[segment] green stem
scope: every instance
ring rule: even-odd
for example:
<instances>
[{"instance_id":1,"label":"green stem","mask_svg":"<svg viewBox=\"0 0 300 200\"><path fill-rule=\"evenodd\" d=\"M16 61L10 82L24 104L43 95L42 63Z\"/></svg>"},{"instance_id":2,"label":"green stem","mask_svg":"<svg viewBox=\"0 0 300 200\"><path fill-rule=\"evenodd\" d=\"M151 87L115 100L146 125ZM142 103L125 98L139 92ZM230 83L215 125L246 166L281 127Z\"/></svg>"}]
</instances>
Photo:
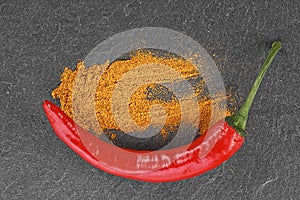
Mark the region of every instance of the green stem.
<instances>
[{"instance_id":1,"label":"green stem","mask_svg":"<svg viewBox=\"0 0 300 200\"><path fill-rule=\"evenodd\" d=\"M232 126L243 135L245 130L249 112L251 106L258 89L265 74L273 60L277 53L281 48L282 46L281 42L277 41L276 41L272 43L272 46L266 59L262 67L257 76L256 80L255 80L245 101L240 109L237 113L230 117L227 117L226 120Z\"/></svg>"}]
</instances>

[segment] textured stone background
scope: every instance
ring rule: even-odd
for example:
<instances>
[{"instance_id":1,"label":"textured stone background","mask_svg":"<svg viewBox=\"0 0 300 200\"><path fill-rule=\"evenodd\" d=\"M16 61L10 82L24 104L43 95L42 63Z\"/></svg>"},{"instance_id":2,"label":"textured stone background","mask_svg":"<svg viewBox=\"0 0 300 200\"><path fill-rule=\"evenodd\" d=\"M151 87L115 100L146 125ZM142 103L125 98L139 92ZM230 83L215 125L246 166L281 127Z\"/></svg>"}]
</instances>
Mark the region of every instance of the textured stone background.
<instances>
[{"instance_id":1,"label":"textured stone background","mask_svg":"<svg viewBox=\"0 0 300 200\"><path fill-rule=\"evenodd\" d=\"M300 119L299 113L300 15L300 1L222 1L210 0L208 1L131 1L123 2L113 1L77 2L41 1L0 1L0 53L1 57L0 78L0 199L179 199L300 199L299 153ZM249 135L244 146L233 158L217 168L203 175L191 179L173 183L153 184L134 181L113 176L96 169L84 161L74 153L55 136L41 108L41 104L44 99L51 99L50 92L59 83L59 75L66 66L74 66L79 58L84 58L95 45L112 35L130 29L145 26L156 26L170 28L187 34L204 46L213 57L220 68L228 89L233 86L242 100L249 88L273 40L280 39L284 46L265 77L251 112L248 128Z\"/></svg>"}]
</instances>

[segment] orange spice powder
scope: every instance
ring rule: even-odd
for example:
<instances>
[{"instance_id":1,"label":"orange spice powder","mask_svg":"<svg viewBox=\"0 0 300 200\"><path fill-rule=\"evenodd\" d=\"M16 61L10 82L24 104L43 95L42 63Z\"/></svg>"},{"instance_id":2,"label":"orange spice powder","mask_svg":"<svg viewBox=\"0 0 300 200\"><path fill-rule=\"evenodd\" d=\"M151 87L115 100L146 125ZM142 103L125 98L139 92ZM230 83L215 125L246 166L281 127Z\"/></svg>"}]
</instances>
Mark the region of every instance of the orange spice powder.
<instances>
[{"instance_id":1,"label":"orange spice powder","mask_svg":"<svg viewBox=\"0 0 300 200\"><path fill-rule=\"evenodd\" d=\"M168 66L181 75L183 79L189 79L201 76L194 65L187 60L181 58L167 57L159 57L155 56L150 53L139 52L126 60L117 60L110 64L107 62L101 65L95 65L85 69L84 62L78 62L76 70L73 71L66 67L61 76L61 84L52 93L53 98L59 98L62 110L84 128L92 131L97 134L101 134L105 129L120 129L112 108L112 102L117 106L122 104L124 100L122 93L113 93L116 89L117 85L125 74L142 65L161 65ZM214 98L204 95L205 85L205 81L199 79L197 86L194 90L198 100L198 109L192 109L188 111L191 117L200 112L200 119L197 123L188 118L182 118L180 103L174 94L166 88L159 84L155 83L150 83L139 86L130 96L127 107L130 117L128 119L128 113L118 113L119 120L124 121L127 125L126 130L130 132L142 130L149 126L154 120L159 126L159 123L164 123L161 131L162 137L167 137L169 131L178 127L180 123L189 123L200 128L199 134L203 133L208 129L211 118L222 118L225 116L212 116L212 110L216 104L228 98L223 95ZM170 81L170 79L162 79L166 75L164 71L159 69L145 75L145 72L137 70L131 73L131 80L119 87L123 93L129 92L125 89L131 87L130 82L144 77L142 76L152 77L157 79L158 76L162 77L161 82ZM177 77L174 77L170 84L180 81ZM183 101L190 101L190 97L186 96ZM152 120L149 110L156 117ZM110 138L115 139L116 135L111 133ZM167 98L158 98L160 95ZM156 107L153 105L159 105L162 107ZM128 122L133 121L132 126ZM164 114L161 108L163 108Z\"/></svg>"}]
</instances>

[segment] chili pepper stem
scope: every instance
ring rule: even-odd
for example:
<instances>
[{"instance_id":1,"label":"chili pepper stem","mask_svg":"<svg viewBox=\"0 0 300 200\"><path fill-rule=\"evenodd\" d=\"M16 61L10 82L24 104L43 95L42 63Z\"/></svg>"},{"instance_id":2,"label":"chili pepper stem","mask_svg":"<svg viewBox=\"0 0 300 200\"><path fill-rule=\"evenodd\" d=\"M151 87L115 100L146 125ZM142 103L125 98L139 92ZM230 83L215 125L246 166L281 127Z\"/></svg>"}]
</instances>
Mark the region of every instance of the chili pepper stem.
<instances>
[{"instance_id":1,"label":"chili pepper stem","mask_svg":"<svg viewBox=\"0 0 300 200\"><path fill-rule=\"evenodd\" d=\"M241 135L245 135L245 130L249 112L251 106L262 80L265 74L273 60L277 53L281 48L282 46L281 42L277 41L276 41L272 43L272 46L269 52L267 57L264 62L261 69L258 74L256 79L253 84L247 97L239 111L235 114L231 116L226 118L226 121L238 131Z\"/></svg>"}]
</instances>

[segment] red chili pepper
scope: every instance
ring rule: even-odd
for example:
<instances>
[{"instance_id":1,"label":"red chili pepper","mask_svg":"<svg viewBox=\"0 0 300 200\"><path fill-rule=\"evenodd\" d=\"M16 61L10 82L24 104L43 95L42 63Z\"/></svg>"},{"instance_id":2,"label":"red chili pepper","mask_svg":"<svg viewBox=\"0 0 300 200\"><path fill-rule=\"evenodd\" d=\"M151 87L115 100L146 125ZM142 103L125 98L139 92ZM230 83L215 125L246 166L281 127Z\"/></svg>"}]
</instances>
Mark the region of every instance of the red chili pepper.
<instances>
[{"instance_id":1,"label":"red chili pepper","mask_svg":"<svg viewBox=\"0 0 300 200\"><path fill-rule=\"evenodd\" d=\"M207 132L188 145L183 146L171 149L154 151L143 151L121 148L103 141L79 126L58 107L54 104L47 100L44 101L43 108L54 131L58 136L62 140L74 151L85 160L94 166L109 173L127 178L150 182L167 182L181 180L199 175L218 166L235 154L244 143L244 133L248 116L248 113L259 86L265 73L270 65L273 59L281 47L281 42L274 42L266 60L255 81L242 107L237 113L218 122L208 129Z\"/></svg>"}]
</instances>

